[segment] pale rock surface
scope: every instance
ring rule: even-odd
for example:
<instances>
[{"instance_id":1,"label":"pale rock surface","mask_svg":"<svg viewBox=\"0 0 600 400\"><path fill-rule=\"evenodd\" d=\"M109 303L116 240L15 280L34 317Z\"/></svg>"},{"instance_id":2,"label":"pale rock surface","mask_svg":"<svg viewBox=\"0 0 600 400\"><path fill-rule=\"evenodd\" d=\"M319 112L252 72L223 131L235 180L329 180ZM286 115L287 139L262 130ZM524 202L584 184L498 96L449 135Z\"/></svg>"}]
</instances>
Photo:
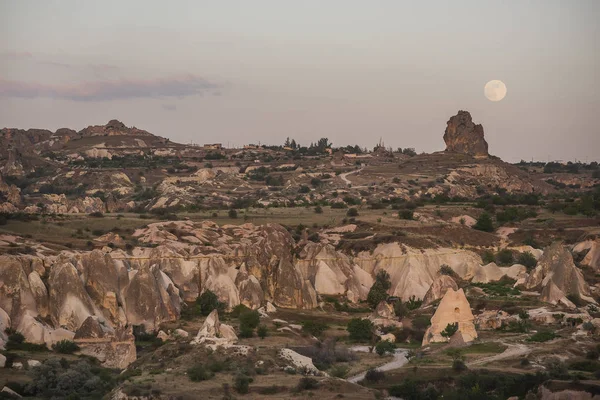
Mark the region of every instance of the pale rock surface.
<instances>
[{"instance_id":1,"label":"pale rock surface","mask_svg":"<svg viewBox=\"0 0 600 400\"><path fill-rule=\"evenodd\" d=\"M80 347L80 353L97 358L104 367L123 369L135 361L137 356L135 342L135 338L132 331L132 326L112 328L104 323L97 317L90 316L84 322L75 334L74 339L75 343Z\"/></svg>"},{"instance_id":2,"label":"pale rock surface","mask_svg":"<svg viewBox=\"0 0 600 400\"><path fill-rule=\"evenodd\" d=\"M220 324L218 312L215 308L207 317L193 341L192 344L203 344L205 343L217 345L230 345L236 342L238 339L234 329L230 325Z\"/></svg>"},{"instance_id":3,"label":"pale rock surface","mask_svg":"<svg viewBox=\"0 0 600 400\"><path fill-rule=\"evenodd\" d=\"M386 334L383 334L379 336L381 341L388 341L392 343L394 343L396 342L396 338L394 334L390 333Z\"/></svg>"},{"instance_id":4,"label":"pale rock surface","mask_svg":"<svg viewBox=\"0 0 600 400\"><path fill-rule=\"evenodd\" d=\"M472 279L472 283L487 283L501 280L504 276L516 280L525 277L527 270L525 266L519 264L515 264L509 267L499 267L493 262L477 269Z\"/></svg>"},{"instance_id":5,"label":"pale rock surface","mask_svg":"<svg viewBox=\"0 0 600 400\"><path fill-rule=\"evenodd\" d=\"M56 329L46 329L44 332L44 339L43 337L44 342L48 348L52 348L52 345L63 340L67 340L71 341L74 339L75 333L71 331L61 328Z\"/></svg>"},{"instance_id":6,"label":"pale rock surface","mask_svg":"<svg viewBox=\"0 0 600 400\"><path fill-rule=\"evenodd\" d=\"M508 247L508 249L516 251L522 253L528 252L532 254L537 261L543 254L543 250L534 248L534 247L528 245L524 245L522 246L514 246Z\"/></svg>"},{"instance_id":7,"label":"pale rock surface","mask_svg":"<svg viewBox=\"0 0 600 400\"><path fill-rule=\"evenodd\" d=\"M5 344L8 338L6 333L6 329L11 327L11 321L9 316L1 307L0 309L0 349L4 349Z\"/></svg>"},{"instance_id":8,"label":"pale rock surface","mask_svg":"<svg viewBox=\"0 0 600 400\"><path fill-rule=\"evenodd\" d=\"M4 386L0 392L2 392L15 397L18 398L22 398L22 396L11 389L9 387L5 386Z\"/></svg>"},{"instance_id":9,"label":"pale rock surface","mask_svg":"<svg viewBox=\"0 0 600 400\"><path fill-rule=\"evenodd\" d=\"M404 301L408 301L411 296L422 300L437 276L441 265L446 264L451 268L463 279L469 280L474 276L477 269L482 268L480 255L468 250L446 248L426 249L415 249L402 246L396 242L379 245L372 253L366 252L359 253L354 261L364 270L374 276L381 268L389 273L392 285L387 294L399 297Z\"/></svg>"},{"instance_id":10,"label":"pale rock surface","mask_svg":"<svg viewBox=\"0 0 600 400\"><path fill-rule=\"evenodd\" d=\"M84 288L81 280L73 264L69 263L65 263L54 266L51 270L48 281L49 293L50 315L54 326L59 326L73 331L77 330L86 319L90 316L95 315L95 312L92 300Z\"/></svg>"},{"instance_id":11,"label":"pale rock surface","mask_svg":"<svg viewBox=\"0 0 600 400\"><path fill-rule=\"evenodd\" d=\"M129 323L136 325L143 325L148 330L155 330L163 321L174 321L180 316L181 299L177 289L166 275L160 271L156 265L149 267L143 267L130 276L128 285L124 288L123 295L123 302L125 314Z\"/></svg>"},{"instance_id":12,"label":"pale rock surface","mask_svg":"<svg viewBox=\"0 0 600 400\"><path fill-rule=\"evenodd\" d=\"M597 271L600 271L600 238L593 241L588 252L580 264L588 266L592 268Z\"/></svg>"},{"instance_id":13,"label":"pale rock surface","mask_svg":"<svg viewBox=\"0 0 600 400\"><path fill-rule=\"evenodd\" d=\"M7 314L12 325L18 326L23 315L28 312L35 316L39 315L38 314L35 298L30 288L28 274L25 270L19 258L5 255L0 256L0 295L0 306Z\"/></svg>"},{"instance_id":14,"label":"pale rock surface","mask_svg":"<svg viewBox=\"0 0 600 400\"><path fill-rule=\"evenodd\" d=\"M174 333L173 333L175 337L185 338L189 337L189 333L187 331L180 329L175 329Z\"/></svg>"},{"instance_id":15,"label":"pale rock surface","mask_svg":"<svg viewBox=\"0 0 600 400\"><path fill-rule=\"evenodd\" d=\"M471 227L476 224L477 220L474 218L468 215L463 215L451 218L451 222L464 225L468 227Z\"/></svg>"},{"instance_id":16,"label":"pale rock surface","mask_svg":"<svg viewBox=\"0 0 600 400\"><path fill-rule=\"evenodd\" d=\"M1 354L0 355L0 368L4 368L6 364L6 356L5 356Z\"/></svg>"},{"instance_id":17,"label":"pale rock surface","mask_svg":"<svg viewBox=\"0 0 600 400\"><path fill-rule=\"evenodd\" d=\"M385 301L383 301L379 303L374 311L373 316L375 318L380 318L391 319L395 318L395 316L393 306Z\"/></svg>"},{"instance_id":18,"label":"pale rock surface","mask_svg":"<svg viewBox=\"0 0 600 400\"><path fill-rule=\"evenodd\" d=\"M302 355L288 348L284 348L279 351L279 356L289 362L298 372L298 370L308 373L306 374L319 375L320 371L315 367L311 358Z\"/></svg>"},{"instance_id":19,"label":"pale rock surface","mask_svg":"<svg viewBox=\"0 0 600 400\"><path fill-rule=\"evenodd\" d=\"M446 328L448 324L458 323L458 330L455 335L460 335L465 343L471 342L477 338L477 334L474 324L474 317L472 313L468 302L462 289L456 291L452 289L448 289L431 320L431 325L425 333L422 345L424 346L430 343L439 342L448 342L448 338L442 336L441 332Z\"/></svg>"},{"instance_id":20,"label":"pale rock surface","mask_svg":"<svg viewBox=\"0 0 600 400\"><path fill-rule=\"evenodd\" d=\"M495 310L485 311L476 316L474 322L480 330L495 330L501 328L503 324L506 324L510 321L516 319L509 314L504 311L500 310Z\"/></svg>"},{"instance_id":21,"label":"pale rock surface","mask_svg":"<svg viewBox=\"0 0 600 400\"><path fill-rule=\"evenodd\" d=\"M458 290L458 286L452 277L443 274L436 277L425 295L423 299L423 306L426 306L442 298L445 294L448 289Z\"/></svg>"},{"instance_id":22,"label":"pale rock surface","mask_svg":"<svg viewBox=\"0 0 600 400\"><path fill-rule=\"evenodd\" d=\"M27 311L21 318L19 323L16 328L24 337L27 342L38 344L45 343L44 337L46 337L48 328L42 324L42 323L35 319L35 317L31 312Z\"/></svg>"},{"instance_id":23,"label":"pale rock surface","mask_svg":"<svg viewBox=\"0 0 600 400\"><path fill-rule=\"evenodd\" d=\"M275 306L270 302L267 302L266 307L266 312L269 313L273 313L277 312L277 310Z\"/></svg>"},{"instance_id":24,"label":"pale rock surface","mask_svg":"<svg viewBox=\"0 0 600 400\"><path fill-rule=\"evenodd\" d=\"M555 243L544 250L544 254L540 258L536 267L529 275L525 281L524 288L530 290L532 289L541 291L541 300L553 304L561 303L572 308L575 306L567 299L567 295L577 295L586 301L596 303L590 295L590 289L588 285L585 281L582 273L575 265L571 253L560 243Z\"/></svg>"},{"instance_id":25,"label":"pale rock surface","mask_svg":"<svg viewBox=\"0 0 600 400\"><path fill-rule=\"evenodd\" d=\"M35 300L36 304L37 312L39 313L40 317L45 318L49 313L48 294L47 289L37 271L32 271L28 276L29 286Z\"/></svg>"}]
</instances>

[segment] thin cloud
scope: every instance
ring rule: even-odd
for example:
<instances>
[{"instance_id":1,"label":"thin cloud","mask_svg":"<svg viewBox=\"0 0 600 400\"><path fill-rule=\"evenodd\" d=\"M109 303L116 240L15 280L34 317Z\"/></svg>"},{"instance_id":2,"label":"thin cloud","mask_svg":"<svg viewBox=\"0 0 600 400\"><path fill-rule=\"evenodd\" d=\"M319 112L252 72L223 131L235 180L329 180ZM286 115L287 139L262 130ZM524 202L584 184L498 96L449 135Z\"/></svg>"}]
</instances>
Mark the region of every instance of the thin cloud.
<instances>
[{"instance_id":1,"label":"thin cloud","mask_svg":"<svg viewBox=\"0 0 600 400\"><path fill-rule=\"evenodd\" d=\"M0 59L8 60L12 60L29 59L33 57L32 53L25 51L7 51L9 52L4 52L0 53Z\"/></svg>"},{"instance_id":2,"label":"thin cloud","mask_svg":"<svg viewBox=\"0 0 600 400\"><path fill-rule=\"evenodd\" d=\"M162 108L165 110L170 111L175 111L177 108L178 107L174 104L162 104Z\"/></svg>"},{"instance_id":3,"label":"thin cloud","mask_svg":"<svg viewBox=\"0 0 600 400\"><path fill-rule=\"evenodd\" d=\"M182 77L142 80L123 79L119 80L103 80L84 82L71 85L53 85L20 81L12 81L0 79L0 96L22 98L50 98L77 101L105 101L140 98L186 97L214 92L222 86L193 75L188 75Z\"/></svg>"}]
</instances>

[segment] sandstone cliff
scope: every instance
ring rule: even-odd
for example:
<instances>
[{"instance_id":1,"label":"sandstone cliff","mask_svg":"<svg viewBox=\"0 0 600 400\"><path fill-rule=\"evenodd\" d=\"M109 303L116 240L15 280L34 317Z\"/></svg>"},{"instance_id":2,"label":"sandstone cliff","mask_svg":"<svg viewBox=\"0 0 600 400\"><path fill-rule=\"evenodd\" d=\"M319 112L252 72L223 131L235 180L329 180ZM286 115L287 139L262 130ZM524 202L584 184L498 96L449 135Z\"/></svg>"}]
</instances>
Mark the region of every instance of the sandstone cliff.
<instances>
[{"instance_id":1,"label":"sandstone cliff","mask_svg":"<svg viewBox=\"0 0 600 400\"><path fill-rule=\"evenodd\" d=\"M541 290L541 300L554 304L561 303L570 307L576 306L566 297L569 295L577 296L589 302L595 302L590 296L590 289L588 285L585 281L582 273L575 265L571 254L567 248L558 242L545 249L543 254L538 261L537 267L532 271L525 281L524 286L527 289Z\"/></svg>"}]
</instances>

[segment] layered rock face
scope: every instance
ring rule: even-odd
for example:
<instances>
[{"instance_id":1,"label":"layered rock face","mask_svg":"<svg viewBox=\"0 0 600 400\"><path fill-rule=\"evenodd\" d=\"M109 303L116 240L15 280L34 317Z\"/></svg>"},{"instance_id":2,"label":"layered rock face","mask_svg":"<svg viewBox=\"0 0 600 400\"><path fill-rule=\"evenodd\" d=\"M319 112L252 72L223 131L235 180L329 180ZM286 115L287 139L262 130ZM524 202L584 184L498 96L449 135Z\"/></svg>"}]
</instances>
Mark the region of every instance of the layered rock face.
<instances>
[{"instance_id":1,"label":"layered rock face","mask_svg":"<svg viewBox=\"0 0 600 400\"><path fill-rule=\"evenodd\" d=\"M462 153L477 157L488 157L488 145L484 138L484 133L482 125L473 123L471 115L468 111L459 111L457 115L451 117L447 124L444 136L444 140L446 144L446 151L451 152Z\"/></svg>"},{"instance_id":2,"label":"layered rock face","mask_svg":"<svg viewBox=\"0 0 600 400\"><path fill-rule=\"evenodd\" d=\"M207 290L214 292L229 309L241 303L255 310L271 303L279 307L309 309L318 307L318 294L344 296L351 302L364 301L378 271L385 270L390 274L391 286L388 294L406 301L413 296L430 304L442 298L427 341L441 339L440 333L448 323L460 322L461 338L468 341L475 337L470 310L463 293L449 276L439 276L440 265L446 264L463 280L490 282L507 275L527 283L527 288L542 290L543 299L551 302L557 292L559 301L565 300L567 294L578 293L585 300L590 293L568 250L558 244L547 249L528 279L522 266L502 268L492 265L483 266L479 255L470 250L451 248L414 249L398 243L380 244L371 252L365 251L352 256L339 252L324 234L319 244L302 239L297 243L285 228L277 224L228 226L219 226L211 222L176 221L152 224L133 233L138 241L150 246L133 248L129 251L107 248L86 252L39 250L38 255L0 255L0 312L0 324L21 331L29 342L51 344L61 339L76 337L89 348L89 352L106 361L116 356L116 365L125 365L132 356L128 331L132 326L143 325L146 330L157 331L162 323L176 320L185 304ZM371 318L384 325L392 321L397 326L391 307L384 303ZM122 348L116 353L111 353L109 346ZM0 341L7 339L0 334Z\"/></svg>"},{"instance_id":3,"label":"layered rock face","mask_svg":"<svg viewBox=\"0 0 600 400\"><path fill-rule=\"evenodd\" d=\"M390 295L399 297L406 302L412 296L423 299L437 276L441 265L449 265L461 278L469 280L474 277L482 267L480 256L471 251L448 248L426 249L422 250L405 247L395 243L389 243L377 247L372 254L368 252L360 253L354 260L361 268L374 276L381 268L390 274L392 286L389 291Z\"/></svg>"},{"instance_id":4,"label":"layered rock face","mask_svg":"<svg viewBox=\"0 0 600 400\"><path fill-rule=\"evenodd\" d=\"M436 311L431 320L431 325L425 333L422 344L425 345L436 342L446 342L450 339L441 335L441 332L450 324L458 323L458 331L454 334L461 337L462 341L466 343L474 340L478 337L474 324L474 317L471 311L470 306L462 289L456 291L450 288L443 297Z\"/></svg>"},{"instance_id":5,"label":"layered rock face","mask_svg":"<svg viewBox=\"0 0 600 400\"><path fill-rule=\"evenodd\" d=\"M595 302L590 296L590 290L589 286L585 281L582 272L575 266L571 252L560 243L555 243L546 249L538 261L537 267L533 270L524 282L524 288L531 290L541 290L541 300L553 304L561 303L569 307L576 307L566 296L571 295L578 296L584 300L590 302Z\"/></svg>"},{"instance_id":6,"label":"layered rock face","mask_svg":"<svg viewBox=\"0 0 600 400\"><path fill-rule=\"evenodd\" d=\"M423 306L426 306L444 297L444 296L449 289L456 291L458 290L458 286L454 280L450 276L444 275L439 275L433 282L430 288L425 295L423 299Z\"/></svg>"},{"instance_id":7,"label":"layered rock face","mask_svg":"<svg viewBox=\"0 0 600 400\"><path fill-rule=\"evenodd\" d=\"M596 238L595 240L588 240L584 242L579 243L573 247L573 252L580 253L584 251L587 251L581 263L582 264L590 267L597 271L600 271L600 238Z\"/></svg>"}]
</instances>

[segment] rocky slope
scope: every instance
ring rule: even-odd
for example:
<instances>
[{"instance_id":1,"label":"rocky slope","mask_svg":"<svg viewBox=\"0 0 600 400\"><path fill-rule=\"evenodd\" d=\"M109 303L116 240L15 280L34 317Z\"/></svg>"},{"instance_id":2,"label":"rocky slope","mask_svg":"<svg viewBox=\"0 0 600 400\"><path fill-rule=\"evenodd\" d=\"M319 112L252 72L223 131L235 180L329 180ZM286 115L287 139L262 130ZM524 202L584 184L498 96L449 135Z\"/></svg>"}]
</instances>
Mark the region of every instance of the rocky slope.
<instances>
[{"instance_id":1,"label":"rocky slope","mask_svg":"<svg viewBox=\"0 0 600 400\"><path fill-rule=\"evenodd\" d=\"M230 309L239 304L256 309L270 302L280 307L306 309L318 307L318 295L339 295L354 303L365 299L377 273L383 269L391 275L391 287L388 293L405 301L412 297L425 300L427 304L452 295L461 297L455 282L449 276L439 276L440 265L448 265L460 279L486 283L496 281L505 276L520 280L528 290L540 290L544 301L574 306L565 296L573 294L591 302L590 291L566 247L557 243L545 251L537 267L528 275L523 266L499 267L493 264L483 266L480 256L470 250L446 248L417 250L397 243L380 244L371 252L361 252L352 256L335 249L326 235L319 244L300 239L297 243L287 230L278 224L256 225L251 224L219 226L212 222L173 221L152 224L133 233L138 241L148 247L136 247L128 251L107 247L89 252L62 251L58 253L39 247L35 255L0 255L0 306L3 324L21 331L29 342L52 344L61 339L75 337L89 352L114 361L115 365L124 365L132 358L131 327L142 324L148 330L158 330L161 323L176 320L185 306L204 291L211 290ZM107 356L105 352L120 347L120 356Z\"/></svg>"}]
</instances>

